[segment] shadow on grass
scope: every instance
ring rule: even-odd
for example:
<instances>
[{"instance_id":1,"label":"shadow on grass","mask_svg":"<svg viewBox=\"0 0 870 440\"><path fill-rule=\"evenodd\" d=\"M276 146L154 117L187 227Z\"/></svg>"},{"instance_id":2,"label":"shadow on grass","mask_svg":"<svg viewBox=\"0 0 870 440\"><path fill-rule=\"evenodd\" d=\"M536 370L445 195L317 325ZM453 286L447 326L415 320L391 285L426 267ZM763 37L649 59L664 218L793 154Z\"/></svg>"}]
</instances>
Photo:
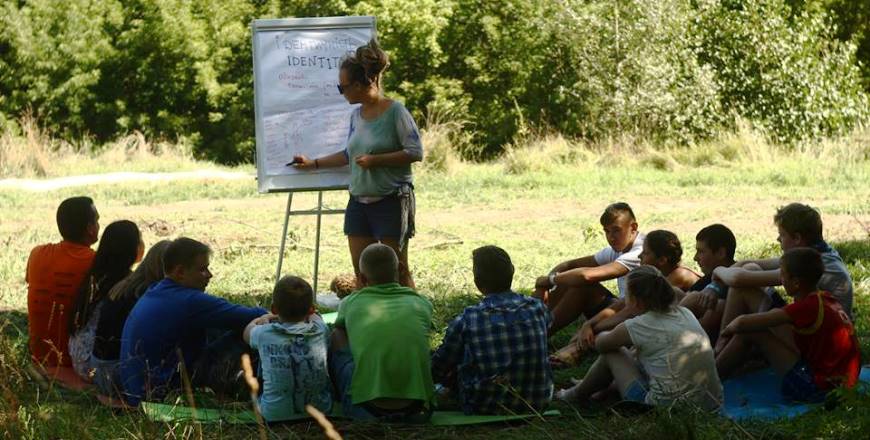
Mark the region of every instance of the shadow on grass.
<instances>
[{"instance_id":1,"label":"shadow on grass","mask_svg":"<svg viewBox=\"0 0 870 440\"><path fill-rule=\"evenodd\" d=\"M831 246L835 248L840 254L846 264L851 265L866 265L870 260L870 238L863 240L851 240L832 242Z\"/></svg>"}]
</instances>

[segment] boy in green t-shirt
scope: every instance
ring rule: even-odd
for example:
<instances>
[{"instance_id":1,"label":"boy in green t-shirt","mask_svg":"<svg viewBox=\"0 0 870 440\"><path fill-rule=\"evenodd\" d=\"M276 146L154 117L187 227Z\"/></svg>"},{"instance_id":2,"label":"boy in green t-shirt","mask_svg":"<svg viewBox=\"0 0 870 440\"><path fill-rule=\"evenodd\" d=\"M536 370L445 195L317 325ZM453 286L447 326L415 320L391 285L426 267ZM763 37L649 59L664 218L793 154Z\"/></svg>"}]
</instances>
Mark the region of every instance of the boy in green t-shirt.
<instances>
[{"instance_id":1,"label":"boy in green t-shirt","mask_svg":"<svg viewBox=\"0 0 870 440\"><path fill-rule=\"evenodd\" d=\"M430 365L429 334L431 327L432 304L412 289L398 285L398 259L392 248L376 242L365 248L360 257L360 284L366 287L345 298L339 308L331 341L330 372L341 400L344 414L357 419L377 419L407 422L425 422L431 413L430 405L433 395L433 384Z\"/></svg>"}]
</instances>

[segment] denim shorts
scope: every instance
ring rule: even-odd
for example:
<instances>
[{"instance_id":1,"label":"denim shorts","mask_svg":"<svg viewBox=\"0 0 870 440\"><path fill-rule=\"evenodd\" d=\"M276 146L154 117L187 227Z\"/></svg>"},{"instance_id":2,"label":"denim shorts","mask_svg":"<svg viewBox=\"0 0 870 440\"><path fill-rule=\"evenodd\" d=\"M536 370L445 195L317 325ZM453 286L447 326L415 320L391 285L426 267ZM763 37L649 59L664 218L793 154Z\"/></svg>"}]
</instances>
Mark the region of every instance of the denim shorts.
<instances>
[{"instance_id":1,"label":"denim shorts","mask_svg":"<svg viewBox=\"0 0 870 440\"><path fill-rule=\"evenodd\" d=\"M805 361L801 359L787 372L783 378L781 391L784 397L788 400L803 402L820 402L824 400L826 393L818 388L815 382L813 373L811 369Z\"/></svg>"},{"instance_id":2,"label":"denim shorts","mask_svg":"<svg viewBox=\"0 0 870 440\"><path fill-rule=\"evenodd\" d=\"M648 392L646 384L642 380L638 379L631 383L626 390L623 397L626 401L630 401L642 403L646 403L646 397Z\"/></svg>"},{"instance_id":3,"label":"denim shorts","mask_svg":"<svg viewBox=\"0 0 870 440\"><path fill-rule=\"evenodd\" d=\"M377 240L388 238L398 239L401 234L402 214L400 200L395 193L373 203L360 203L352 195L349 199L345 213L344 224L344 234L349 236L372 237Z\"/></svg>"}]
</instances>

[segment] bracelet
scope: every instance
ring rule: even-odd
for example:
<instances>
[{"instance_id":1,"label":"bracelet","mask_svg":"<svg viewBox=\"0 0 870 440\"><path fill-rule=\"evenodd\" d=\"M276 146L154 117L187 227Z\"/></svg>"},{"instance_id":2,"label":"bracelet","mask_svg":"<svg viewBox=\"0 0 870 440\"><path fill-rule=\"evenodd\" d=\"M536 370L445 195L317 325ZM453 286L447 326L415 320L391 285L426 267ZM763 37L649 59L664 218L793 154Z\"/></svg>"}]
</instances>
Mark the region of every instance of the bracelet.
<instances>
[{"instance_id":1,"label":"bracelet","mask_svg":"<svg viewBox=\"0 0 870 440\"><path fill-rule=\"evenodd\" d=\"M718 297L723 298L725 295L727 291L725 288L714 281L712 281L705 287L712 290L716 293Z\"/></svg>"},{"instance_id":2,"label":"bracelet","mask_svg":"<svg viewBox=\"0 0 870 440\"><path fill-rule=\"evenodd\" d=\"M318 159L315 159L314 161L315 169L319 169L319 166Z\"/></svg>"},{"instance_id":3,"label":"bracelet","mask_svg":"<svg viewBox=\"0 0 870 440\"><path fill-rule=\"evenodd\" d=\"M557 272L551 272L548 277L548 281L549 281L551 287L555 287L556 285L555 278L557 274Z\"/></svg>"}]
</instances>

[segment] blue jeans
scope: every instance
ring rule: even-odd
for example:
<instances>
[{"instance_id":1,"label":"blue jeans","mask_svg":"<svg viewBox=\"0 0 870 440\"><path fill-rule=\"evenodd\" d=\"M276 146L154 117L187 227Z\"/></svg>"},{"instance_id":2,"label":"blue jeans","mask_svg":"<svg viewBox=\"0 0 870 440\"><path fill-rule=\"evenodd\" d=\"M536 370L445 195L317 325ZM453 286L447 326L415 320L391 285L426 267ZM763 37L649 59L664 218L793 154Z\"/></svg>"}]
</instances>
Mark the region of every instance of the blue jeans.
<instances>
[{"instance_id":1,"label":"blue jeans","mask_svg":"<svg viewBox=\"0 0 870 440\"><path fill-rule=\"evenodd\" d=\"M789 400L804 402L820 402L824 400L826 393L818 389L814 380L814 375L812 371L805 361L801 359L787 372L783 378L781 391L784 397Z\"/></svg>"},{"instance_id":2,"label":"blue jeans","mask_svg":"<svg viewBox=\"0 0 870 440\"><path fill-rule=\"evenodd\" d=\"M352 379L355 366L351 352L349 347L331 351L331 357L329 365L331 375L335 382L336 388L342 407L342 411L345 416L360 420L373 420L376 418L363 407L359 405L354 405L352 401L351 390Z\"/></svg>"}]
</instances>

